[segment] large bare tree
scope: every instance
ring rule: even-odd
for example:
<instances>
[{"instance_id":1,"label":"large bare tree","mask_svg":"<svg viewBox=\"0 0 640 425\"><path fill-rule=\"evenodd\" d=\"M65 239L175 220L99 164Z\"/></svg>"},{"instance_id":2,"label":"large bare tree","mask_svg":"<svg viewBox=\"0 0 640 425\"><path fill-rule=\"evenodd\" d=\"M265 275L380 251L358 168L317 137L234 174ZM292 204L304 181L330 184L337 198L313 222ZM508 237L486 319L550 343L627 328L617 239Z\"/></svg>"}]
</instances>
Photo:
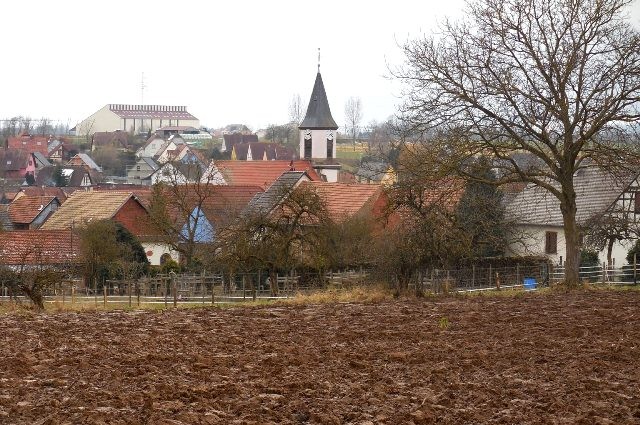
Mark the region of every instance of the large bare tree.
<instances>
[{"instance_id":1,"label":"large bare tree","mask_svg":"<svg viewBox=\"0 0 640 425\"><path fill-rule=\"evenodd\" d=\"M455 158L456 172L470 177L464 166L469 158L483 154L493 158L501 177L493 183L526 182L540 186L559 200L566 240L565 283L570 286L578 284L579 229L576 219L576 194L573 177L580 168L599 165L614 174L637 163L638 156L632 142L635 127L640 119L640 36L626 18L625 12L632 0L473 0L468 3L468 17L460 22L445 21L438 34L408 41L403 47L407 63L395 73L407 84L402 114L413 129L443 142L442 158ZM513 158L515 153L524 153L535 159L525 167Z\"/></svg>"},{"instance_id":2,"label":"large bare tree","mask_svg":"<svg viewBox=\"0 0 640 425\"><path fill-rule=\"evenodd\" d=\"M362 106L362 100L358 97L350 97L345 104L345 110L346 130L350 133L352 140L354 148L355 148L355 144L358 133L358 128L361 121L363 117Z\"/></svg>"},{"instance_id":3,"label":"large bare tree","mask_svg":"<svg viewBox=\"0 0 640 425\"><path fill-rule=\"evenodd\" d=\"M289 114L289 123L292 124L299 125L302 121L304 117L304 109L301 97L298 93L292 96L290 101L288 110Z\"/></svg>"}]
</instances>

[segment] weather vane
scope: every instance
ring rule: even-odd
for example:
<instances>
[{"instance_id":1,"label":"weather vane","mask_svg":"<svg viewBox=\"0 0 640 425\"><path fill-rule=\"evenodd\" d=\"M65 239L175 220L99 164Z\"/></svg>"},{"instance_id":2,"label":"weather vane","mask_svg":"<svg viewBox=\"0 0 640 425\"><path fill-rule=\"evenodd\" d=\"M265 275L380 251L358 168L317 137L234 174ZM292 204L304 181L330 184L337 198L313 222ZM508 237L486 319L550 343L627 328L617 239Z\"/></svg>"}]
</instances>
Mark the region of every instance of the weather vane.
<instances>
[{"instance_id":1,"label":"weather vane","mask_svg":"<svg viewBox=\"0 0 640 425\"><path fill-rule=\"evenodd\" d=\"M320 71L320 48L318 48L318 74Z\"/></svg>"}]
</instances>

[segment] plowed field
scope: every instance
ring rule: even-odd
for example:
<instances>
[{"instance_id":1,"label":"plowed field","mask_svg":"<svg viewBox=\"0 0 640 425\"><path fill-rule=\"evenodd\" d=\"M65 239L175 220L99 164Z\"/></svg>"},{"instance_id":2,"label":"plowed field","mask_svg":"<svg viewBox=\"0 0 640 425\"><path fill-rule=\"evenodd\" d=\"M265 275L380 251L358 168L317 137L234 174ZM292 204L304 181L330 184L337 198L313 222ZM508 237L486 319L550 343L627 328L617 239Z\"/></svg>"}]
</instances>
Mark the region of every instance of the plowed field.
<instances>
[{"instance_id":1,"label":"plowed field","mask_svg":"<svg viewBox=\"0 0 640 425\"><path fill-rule=\"evenodd\" d=\"M0 315L0 423L23 424L246 424L289 423L418 424L441 423L561 424L640 423L640 291L596 291L572 294L530 294L513 297L476 297L399 301L370 304L334 304L222 309L189 309L174 311L58 313Z\"/></svg>"}]
</instances>

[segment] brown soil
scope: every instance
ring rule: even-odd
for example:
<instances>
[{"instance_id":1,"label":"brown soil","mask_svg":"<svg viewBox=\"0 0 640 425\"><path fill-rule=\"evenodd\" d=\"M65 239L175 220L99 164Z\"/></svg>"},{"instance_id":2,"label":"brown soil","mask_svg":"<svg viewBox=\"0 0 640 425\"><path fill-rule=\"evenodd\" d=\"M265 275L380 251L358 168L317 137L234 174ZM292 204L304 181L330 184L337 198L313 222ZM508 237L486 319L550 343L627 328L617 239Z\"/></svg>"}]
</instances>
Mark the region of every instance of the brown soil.
<instances>
[{"instance_id":1,"label":"brown soil","mask_svg":"<svg viewBox=\"0 0 640 425\"><path fill-rule=\"evenodd\" d=\"M601 291L585 293L386 302L377 304L341 304L222 309L196 309L160 312L63 313L36 315L8 314L0 317L0 423L37 424L211 424L284 423L363 424L498 423L617 424L640 423L640 292Z\"/></svg>"}]
</instances>

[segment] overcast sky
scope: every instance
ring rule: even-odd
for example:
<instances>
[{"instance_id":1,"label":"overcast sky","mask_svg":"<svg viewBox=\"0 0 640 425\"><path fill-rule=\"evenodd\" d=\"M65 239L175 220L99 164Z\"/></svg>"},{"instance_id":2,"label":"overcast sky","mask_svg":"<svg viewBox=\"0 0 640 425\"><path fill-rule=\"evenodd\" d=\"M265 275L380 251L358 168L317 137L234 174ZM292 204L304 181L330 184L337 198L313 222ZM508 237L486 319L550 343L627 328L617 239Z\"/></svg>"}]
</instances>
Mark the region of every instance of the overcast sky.
<instances>
[{"instance_id":1,"label":"overcast sky","mask_svg":"<svg viewBox=\"0 0 640 425\"><path fill-rule=\"evenodd\" d=\"M436 29L436 22L447 16L461 16L464 0L396 0L392 2L352 1L250 1L234 0L210 2L188 0L172 1L112 0L108 2L10 0L2 2L3 21L0 25L0 38L5 44L1 69L0 119L25 114L37 120L43 116L70 122L71 127L108 103L140 104L141 100L141 75L145 76L144 104L184 105L206 126L219 127L232 123L245 123L255 130L273 123L285 123L288 118L288 105L293 95L300 94L306 111L317 68L317 48L321 47L321 71L334 118L341 127L344 123L344 104L350 96L362 98L365 124L373 120L382 121L394 113L400 89L398 83L388 79L388 65L399 65L402 61L399 43ZM632 20L640 26L640 2L635 2Z\"/></svg>"}]
</instances>

